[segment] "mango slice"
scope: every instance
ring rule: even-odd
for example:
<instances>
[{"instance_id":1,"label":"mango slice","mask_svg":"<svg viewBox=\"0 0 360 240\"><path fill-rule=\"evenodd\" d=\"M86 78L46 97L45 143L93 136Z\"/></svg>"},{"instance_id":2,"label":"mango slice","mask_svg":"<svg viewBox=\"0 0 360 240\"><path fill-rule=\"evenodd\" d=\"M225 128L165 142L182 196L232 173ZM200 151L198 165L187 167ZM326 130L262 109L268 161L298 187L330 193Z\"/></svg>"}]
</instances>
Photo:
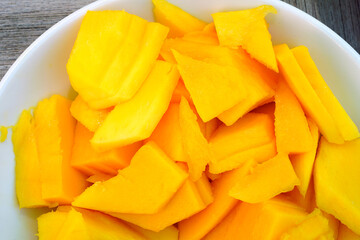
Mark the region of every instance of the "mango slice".
<instances>
[{"instance_id":1,"label":"mango slice","mask_svg":"<svg viewBox=\"0 0 360 240\"><path fill-rule=\"evenodd\" d=\"M284 80L279 81L277 90L275 96L275 130L277 149L278 152L287 153L289 154L309 152L312 148L313 144L313 140L309 128L308 123L300 104Z\"/></svg>"},{"instance_id":2,"label":"mango slice","mask_svg":"<svg viewBox=\"0 0 360 240\"><path fill-rule=\"evenodd\" d=\"M282 235L281 240L297 240L301 239L306 240L314 240L330 231L329 227L329 223L325 216L324 217L319 209L315 209L314 211L305 218L305 220L298 225L290 229L285 233Z\"/></svg>"},{"instance_id":3,"label":"mango slice","mask_svg":"<svg viewBox=\"0 0 360 240\"><path fill-rule=\"evenodd\" d=\"M19 119L13 130L12 139L15 158L15 184L16 194L20 208L23 208L48 206L50 204L42 199L42 187L40 171L40 165L35 136L35 122L29 110L24 110L21 114Z\"/></svg>"},{"instance_id":4,"label":"mango slice","mask_svg":"<svg viewBox=\"0 0 360 240\"><path fill-rule=\"evenodd\" d=\"M47 201L63 204L68 204L72 202L74 198L85 190L87 184L85 176L71 166L71 156L76 120L70 115L70 109L71 101L59 95L53 95L51 98L40 101L34 112L35 126L35 138L36 138L40 168L42 194L42 198Z\"/></svg>"},{"instance_id":5,"label":"mango slice","mask_svg":"<svg viewBox=\"0 0 360 240\"><path fill-rule=\"evenodd\" d=\"M88 129L93 132L101 125L107 116L111 109L105 109L97 110L93 109L82 99L80 95L78 95L72 103L70 109L70 111L73 117L82 124Z\"/></svg>"},{"instance_id":6,"label":"mango slice","mask_svg":"<svg viewBox=\"0 0 360 240\"><path fill-rule=\"evenodd\" d=\"M189 176L193 181L197 181L205 170L206 165L213 160L213 154L207 141L203 135L198 124L196 114L192 110L189 105L189 104L185 98L182 98L179 107L179 119L181 134L181 138L184 149L187 155L187 161L189 169Z\"/></svg>"},{"instance_id":7,"label":"mango slice","mask_svg":"<svg viewBox=\"0 0 360 240\"><path fill-rule=\"evenodd\" d=\"M212 183L214 197L214 201L207 208L185 220L182 221L178 224L179 228L179 240L195 240L203 238L206 234L218 224L222 221L222 220L234 207L238 201L228 195L229 190L235 185L238 180L248 173L254 164L255 162L249 161L241 167L230 172L226 173Z\"/></svg>"},{"instance_id":8,"label":"mango slice","mask_svg":"<svg viewBox=\"0 0 360 240\"><path fill-rule=\"evenodd\" d=\"M179 113L179 103L170 103L169 107L156 127L152 134L147 141L154 141L172 160L177 161L186 162L188 157L184 149L182 141L182 135L180 126Z\"/></svg>"},{"instance_id":9,"label":"mango slice","mask_svg":"<svg viewBox=\"0 0 360 240\"><path fill-rule=\"evenodd\" d=\"M346 225L340 224L338 236L337 240L360 240L360 235L355 234L354 232L349 229Z\"/></svg>"},{"instance_id":10,"label":"mango slice","mask_svg":"<svg viewBox=\"0 0 360 240\"><path fill-rule=\"evenodd\" d=\"M307 216L306 212L292 203L282 198L278 197L258 204L251 204L243 202L238 204L230 214L203 239L206 240L216 240L220 239L225 240L240 240L244 239L261 240L277 240L281 238L282 233L302 221Z\"/></svg>"},{"instance_id":11,"label":"mango slice","mask_svg":"<svg viewBox=\"0 0 360 240\"><path fill-rule=\"evenodd\" d=\"M301 194L305 197L306 192L307 192L311 177L312 177L313 168L319 139L319 133L318 128L314 122L310 119L308 119L308 126L309 126L312 137L312 146L310 151L305 153L293 155L290 156L290 159L293 166L295 172L300 181L300 185L297 186Z\"/></svg>"},{"instance_id":12,"label":"mango slice","mask_svg":"<svg viewBox=\"0 0 360 240\"><path fill-rule=\"evenodd\" d=\"M158 232L184 219L188 218L193 215L204 209L207 205L203 201L202 197L194 182L188 179L177 192L167 205L164 206L161 210L154 214L136 214L114 213L107 213L113 216L134 224L146 229L153 231Z\"/></svg>"},{"instance_id":13,"label":"mango slice","mask_svg":"<svg viewBox=\"0 0 360 240\"><path fill-rule=\"evenodd\" d=\"M314 178L317 206L322 210L333 215L353 231L357 234L360 234L360 194L358 185L353 183L360 183L360 162L359 158L360 154L360 138L341 145L330 143L322 136L319 145L318 153L315 161L314 174Z\"/></svg>"},{"instance_id":14,"label":"mango slice","mask_svg":"<svg viewBox=\"0 0 360 240\"><path fill-rule=\"evenodd\" d=\"M308 49L304 46L299 46L291 50L294 56L298 63L320 100L334 120L341 134L345 141L349 141L354 139L360 137L359 131L357 127L346 112L332 92L321 75L310 55Z\"/></svg>"},{"instance_id":15,"label":"mango slice","mask_svg":"<svg viewBox=\"0 0 360 240\"><path fill-rule=\"evenodd\" d=\"M278 153L278 155L271 159L255 167L253 171L249 174L240 179L234 187L229 192L230 196L248 203L258 203L270 199L283 192L287 192L292 190L294 186L299 184L299 180L296 175L287 154Z\"/></svg>"},{"instance_id":16,"label":"mango slice","mask_svg":"<svg viewBox=\"0 0 360 240\"><path fill-rule=\"evenodd\" d=\"M178 240L178 237L179 233L177 228L173 226L170 226L158 232L156 232L144 229L133 224L127 223L128 225L136 231L142 234L148 240Z\"/></svg>"},{"instance_id":17,"label":"mango slice","mask_svg":"<svg viewBox=\"0 0 360 240\"><path fill-rule=\"evenodd\" d=\"M267 5L263 5L256 8L246 10L229 12L220 12L212 14L219 39L220 45L232 47L240 46L243 48L254 58L276 72L278 72L278 69L272 44L271 40L271 36L268 30L266 22L264 18L268 13L278 13L274 7Z\"/></svg>"},{"instance_id":18,"label":"mango slice","mask_svg":"<svg viewBox=\"0 0 360 240\"><path fill-rule=\"evenodd\" d=\"M276 148L274 138L274 124L270 116L266 114L254 113L249 113L239 120L233 125L229 127L222 125L214 132L210 140L210 144L215 156L215 160L210 163L210 172L215 174L234 169L246 161L253 158L258 162L264 161L276 155Z\"/></svg>"},{"instance_id":19,"label":"mango slice","mask_svg":"<svg viewBox=\"0 0 360 240\"><path fill-rule=\"evenodd\" d=\"M72 204L74 206L96 210L107 212L132 213L145 214L152 214L158 212L173 196L187 178L187 174L182 170L170 159L166 155L155 143L149 142L139 149L132 159L130 166L119 171L118 175L104 182L98 182L88 188L79 196L75 200ZM118 199L115 202L114 198Z\"/></svg>"},{"instance_id":20,"label":"mango slice","mask_svg":"<svg viewBox=\"0 0 360 240\"><path fill-rule=\"evenodd\" d=\"M180 37L186 33L198 30L202 30L205 27L206 23L198 19L186 12L180 8L170 3L165 0L152 0L154 7L153 11L155 20L160 23L166 26L170 29L168 36L169 38Z\"/></svg>"},{"instance_id":21,"label":"mango slice","mask_svg":"<svg viewBox=\"0 0 360 240\"><path fill-rule=\"evenodd\" d=\"M171 98L172 93L179 79L179 74L175 65L162 61L156 61L155 65L150 74L136 95L130 100L124 103L117 105L110 113L102 125L97 130L91 141L94 148L99 151L105 151L113 148L120 147L148 138L151 134L168 108Z\"/></svg>"},{"instance_id":22,"label":"mango slice","mask_svg":"<svg viewBox=\"0 0 360 240\"><path fill-rule=\"evenodd\" d=\"M319 128L322 135L330 142L340 144L344 143L344 139L343 139L339 130L334 120L326 108L325 108L320 99L312 87L288 46L286 44L282 44L274 47L274 48L279 65L281 73L284 77L289 86L298 99L305 111L315 122Z\"/></svg>"},{"instance_id":23,"label":"mango slice","mask_svg":"<svg viewBox=\"0 0 360 240\"><path fill-rule=\"evenodd\" d=\"M221 66L216 64L199 61L183 55L175 51L173 53L178 64L178 68L186 87L188 90L198 113L202 120L206 122L216 117L224 111L232 107L246 96L246 92L242 86L241 76L236 68L228 66Z\"/></svg>"},{"instance_id":24,"label":"mango slice","mask_svg":"<svg viewBox=\"0 0 360 240\"><path fill-rule=\"evenodd\" d=\"M38 232L39 240L56 240L59 233L66 220L67 220L68 214L67 212L50 212L43 214L37 218L38 226Z\"/></svg>"},{"instance_id":25,"label":"mango slice","mask_svg":"<svg viewBox=\"0 0 360 240\"><path fill-rule=\"evenodd\" d=\"M80 171L81 171L87 175L91 175L98 174L99 172L116 176L118 170L127 167L130 163L131 159L137 151L142 145L142 142L138 142L122 147L110 150L105 152L99 153L94 150L90 143L90 139L95 135L80 123L78 122L76 126L75 132L74 143L72 151L71 165Z\"/></svg>"},{"instance_id":26,"label":"mango slice","mask_svg":"<svg viewBox=\"0 0 360 240\"><path fill-rule=\"evenodd\" d=\"M57 236L56 240L69 240L73 239L82 240L90 240L90 239L82 214L73 209L71 209L68 213L68 215L62 227Z\"/></svg>"},{"instance_id":27,"label":"mango slice","mask_svg":"<svg viewBox=\"0 0 360 240\"><path fill-rule=\"evenodd\" d=\"M165 39L169 29L161 24L149 22L137 16L121 11L88 11L83 20L76 40L67 64L67 70L70 80L72 86L91 107L97 109L101 109L116 105L120 102L126 101L133 97L145 80L151 69L157 57L164 39Z\"/></svg>"}]
</instances>

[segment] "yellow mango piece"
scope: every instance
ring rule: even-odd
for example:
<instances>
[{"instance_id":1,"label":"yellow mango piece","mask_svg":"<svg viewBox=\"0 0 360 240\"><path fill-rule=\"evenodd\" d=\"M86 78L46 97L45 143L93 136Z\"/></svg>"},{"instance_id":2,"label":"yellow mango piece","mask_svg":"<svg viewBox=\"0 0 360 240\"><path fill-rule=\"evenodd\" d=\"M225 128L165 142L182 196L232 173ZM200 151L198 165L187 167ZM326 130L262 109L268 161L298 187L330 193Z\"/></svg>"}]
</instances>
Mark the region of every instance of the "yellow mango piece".
<instances>
[{"instance_id":1,"label":"yellow mango piece","mask_svg":"<svg viewBox=\"0 0 360 240\"><path fill-rule=\"evenodd\" d=\"M74 239L81 240L90 240L90 237L88 233L87 228L85 225L84 218L83 220L82 214L73 209L71 209L68 213L68 215L57 236L56 240L70 240Z\"/></svg>"},{"instance_id":2,"label":"yellow mango piece","mask_svg":"<svg viewBox=\"0 0 360 240\"><path fill-rule=\"evenodd\" d=\"M278 240L283 232L301 222L306 216L306 212L292 203L282 198L276 198L257 204L252 204L241 202L230 212L228 216L207 235L202 239L207 240L216 240L220 239L225 240L241 240L245 239L258 240Z\"/></svg>"},{"instance_id":3,"label":"yellow mango piece","mask_svg":"<svg viewBox=\"0 0 360 240\"><path fill-rule=\"evenodd\" d=\"M280 71L284 78L304 109L305 113L314 120L318 127L322 135L330 142L340 144L344 142L340 132L334 120L323 104L308 80L295 58L288 46L286 44L282 44L274 47L275 52L277 60L279 64Z\"/></svg>"},{"instance_id":4,"label":"yellow mango piece","mask_svg":"<svg viewBox=\"0 0 360 240\"><path fill-rule=\"evenodd\" d=\"M311 177L317 149L319 138L319 133L318 128L312 119L308 119L308 126L309 126L312 137L312 145L311 150L305 153L293 155L290 156L290 159L293 166L295 172L300 181L300 185L296 186L304 197L306 193L307 192Z\"/></svg>"},{"instance_id":5,"label":"yellow mango piece","mask_svg":"<svg viewBox=\"0 0 360 240\"><path fill-rule=\"evenodd\" d=\"M189 169L189 176L193 181L197 181L205 170L206 165L210 162L213 158L212 152L207 141L203 135L198 124L196 114L192 110L189 105L189 104L185 98L182 98L179 107L179 120L182 139L182 143L185 151L187 155L187 161Z\"/></svg>"},{"instance_id":6,"label":"yellow mango piece","mask_svg":"<svg viewBox=\"0 0 360 240\"><path fill-rule=\"evenodd\" d=\"M181 186L187 177L187 174L182 170L153 142L149 142L139 149L132 159L129 167L118 171L118 175L104 182L97 182L86 190L79 196L75 200L72 204L74 206L107 212L132 213L152 214L157 212L172 198L175 193Z\"/></svg>"},{"instance_id":7,"label":"yellow mango piece","mask_svg":"<svg viewBox=\"0 0 360 240\"><path fill-rule=\"evenodd\" d=\"M187 154L184 149L182 141L182 135L180 126L179 115L179 103L170 103L169 107L156 127L152 134L147 141L154 141L172 160L176 161L187 162Z\"/></svg>"},{"instance_id":8,"label":"yellow mango piece","mask_svg":"<svg viewBox=\"0 0 360 240\"><path fill-rule=\"evenodd\" d=\"M185 220L181 221L178 225L179 229L179 240L193 240L201 239L218 224L222 221L222 220L235 206L239 201L229 196L228 192L236 183L240 179L249 172L255 162L249 161L239 168L232 171L226 173L212 183L213 190L214 200L207 208Z\"/></svg>"},{"instance_id":9,"label":"yellow mango piece","mask_svg":"<svg viewBox=\"0 0 360 240\"><path fill-rule=\"evenodd\" d=\"M117 105L109 114L105 121L96 131L91 141L92 145L96 150L101 151L109 150L117 147L121 147L127 145L140 141L149 137L153 131L168 107L171 99L172 93L179 79L179 74L175 65L162 61L156 61L155 65L150 74L136 95L130 100L124 103Z\"/></svg>"},{"instance_id":10,"label":"yellow mango piece","mask_svg":"<svg viewBox=\"0 0 360 240\"><path fill-rule=\"evenodd\" d=\"M209 45L219 45L219 41L217 35L214 23L209 23L201 30L189 32L185 34L182 38L183 39L187 41Z\"/></svg>"},{"instance_id":11,"label":"yellow mango piece","mask_svg":"<svg viewBox=\"0 0 360 240\"><path fill-rule=\"evenodd\" d=\"M24 110L21 114L19 119L13 130L12 139L15 158L15 184L16 194L20 208L23 208L48 206L50 204L42 199L42 193L41 188L42 186L40 172L40 165L35 136L35 122L29 110Z\"/></svg>"},{"instance_id":12,"label":"yellow mango piece","mask_svg":"<svg viewBox=\"0 0 360 240\"><path fill-rule=\"evenodd\" d=\"M97 110L93 109L82 99L80 95L78 95L72 103L70 109L70 111L73 117L82 124L88 129L93 132L101 125L107 116L111 109L105 109Z\"/></svg>"},{"instance_id":13,"label":"yellow mango piece","mask_svg":"<svg viewBox=\"0 0 360 240\"><path fill-rule=\"evenodd\" d=\"M100 172L98 173L97 173L93 175L92 175L86 179L86 181L91 183L95 183L99 181L100 181L100 182L108 180L113 177L114 177L114 175L106 174Z\"/></svg>"},{"instance_id":14,"label":"yellow mango piece","mask_svg":"<svg viewBox=\"0 0 360 240\"><path fill-rule=\"evenodd\" d=\"M158 232L151 231L146 229L144 229L138 226L133 224L127 223L128 225L136 231L142 234L148 240L178 240L178 235L179 233L177 228L173 226L170 226Z\"/></svg>"},{"instance_id":15,"label":"yellow mango piece","mask_svg":"<svg viewBox=\"0 0 360 240\"><path fill-rule=\"evenodd\" d=\"M71 166L71 154L73 143L76 120L70 115L70 109L71 101L59 95L53 95L51 98L40 101L34 112L35 126L35 138L36 138L40 168L42 194L42 198L47 201L62 204L67 204L72 202L75 197L84 191L87 186L86 177Z\"/></svg>"},{"instance_id":16,"label":"yellow mango piece","mask_svg":"<svg viewBox=\"0 0 360 240\"><path fill-rule=\"evenodd\" d=\"M178 222L191 216L204 209L207 205L204 203L199 191L197 188L195 183L188 179L181 187L167 205L166 205L155 214L136 214L114 213L107 213L113 216L134 224L145 229L157 232L161 231L166 228Z\"/></svg>"},{"instance_id":17,"label":"yellow mango piece","mask_svg":"<svg viewBox=\"0 0 360 240\"><path fill-rule=\"evenodd\" d=\"M355 234L354 232L349 229L346 225L342 224L340 224L339 229L338 240L360 240L360 235Z\"/></svg>"},{"instance_id":18,"label":"yellow mango piece","mask_svg":"<svg viewBox=\"0 0 360 240\"><path fill-rule=\"evenodd\" d=\"M209 142L215 156L215 160L209 164L211 173L219 173L230 170L240 166L245 161L252 158L259 162L267 160L276 154L276 148L274 142L274 124L270 116L266 114L254 113L249 113L237 121L236 123L229 127L222 125L214 132Z\"/></svg>"},{"instance_id":19,"label":"yellow mango piece","mask_svg":"<svg viewBox=\"0 0 360 240\"><path fill-rule=\"evenodd\" d=\"M299 184L299 180L296 175L287 154L278 153L278 155L271 159L261 164L254 168L253 172L245 176L237 182L237 183L229 192L230 196L248 203L258 203L269 199L283 192L287 192L292 190L294 186Z\"/></svg>"},{"instance_id":20,"label":"yellow mango piece","mask_svg":"<svg viewBox=\"0 0 360 240\"><path fill-rule=\"evenodd\" d=\"M183 55L175 51L172 51L178 64L178 68L186 87L188 90L198 113L202 120L206 122L216 117L224 111L232 107L246 97L246 92L241 83L241 76L236 68L228 66L221 66L216 64L199 61Z\"/></svg>"},{"instance_id":21,"label":"yellow mango piece","mask_svg":"<svg viewBox=\"0 0 360 240\"><path fill-rule=\"evenodd\" d=\"M359 131L357 127L346 112L332 92L321 75L310 55L308 49L304 46L299 46L291 50L295 58L320 100L334 120L342 136L345 141L349 141L354 139L360 137Z\"/></svg>"},{"instance_id":22,"label":"yellow mango piece","mask_svg":"<svg viewBox=\"0 0 360 240\"><path fill-rule=\"evenodd\" d=\"M240 46L243 48L254 58L276 72L278 72L278 69L272 44L271 40L271 36L268 30L266 22L264 18L268 13L278 13L274 7L267 5L263 5L256 8L245 10L229 12L220 12L212 14L214 21L220 44L225 46L234 47Z\"/></svg>"},{"instance_id":23,"label":"yellow mango piece","mask_svg":"<svg viewBox=\"0 0 360 240\"><path fill-rule=\"evenodd\" d=\"M360 138L340 145L330 143L323 137L322 137L319 144L317 156L315 161L314 172L314 180L317 206L322 210L334 216L353 231L357 234L360 234L360 193L358 185L354 183L360 182Z\"/></svg>"},{"instance_id":24,"label":"yellow mango piece","mask_svg":"<svg viewBox=\"0 0 360 240\"><path fill-rule=\"evenodd\" d=\"M175 37L180 37L189 32L198 30L202 30L206 25L206 23L198 19L186 12L180 8L172 4L165 0L152 0L154 7L153 11L155 20L160 23L166 26L170 29L168 36L172 38Z\"/></svg>"},{"instance_id":25,"label":"yellow mango piece","mask_svg":"<svg viewBox=\"0 0 360 240\"><path fill-rule=\"evenodd\" d=\"M72 152L71 165L80 171L81 171L87 175L92 175L100 173L103 173L112 175L116 175L118 170L127 167L130 163L131 159L137 151L142 145L142 142L138 142L122 147L99 153L94 150L90 143L90 141L94 134L85 127L80 123L78 122L76 126L75 132L74 143Z\"/></svg>"},{"instance_id":26,"label":"yellow mango piece","mask_svg":"<svg viewBox=\"0 0 360 240\"><path fill-rule=\"evenodd\" d=\"M4 126L0 126L0 143L4 142L7 138L8 131L6 127Z\"/></svg>"},{"instance_id":27,"label":"yellow mango piece","mask_svg":"<svg viewBox=\"0 0 360 240\"><path fill-rule=\"evenodd\" d=\"M315 240L325 234L329 231L330 231L329 224L327 218L323 216L323 215L319 209L315 209L314 211L305 218L303 222L287 231L282 235L281 240L300 240L298 239L307 240Z\"/></svg>"},{"instance_id":28,"label":"yellow mango piece","mask_svg":"<svg viewBox=\"0 0 360 240\"><path fill-rule=\"evenodd\" d=\"M313 143L313 139L309 128L308 123L300 104L284 80L281 79L278 84L278 87L275 96L275 134L276 138L277 150L279 152L291 154L298 153L303 153L308 152L312 149Z\"/></svg>"},{"instance_id":29,"label":"yellow mango piece","mask_svg":"<svg viewBox=\"0 0 360 240\"><path fill-rule=\"evenodd\" d=\"M49 212L44 214L43 214L37 218L38 226L38 234L39 240L56 240L59 233L68 217L68 213L66 212Z\"/></svg>"},{"instance_id":30,"label":"yellow mango piece","mask_svg":"<svg viewBox=\"0 0 360 240\"><path fill-rule=\"evenodd\" d=\"M151 69L159 53L162 44L168 32L168 28L160 24L147 21L137 16L121 11L88 11L83 20L76 40L67 64L67 70L70 80L72 86L91 107L97 109L103 109L128 100L133 97L145 80Z\"/></svg>"}]
</instances>

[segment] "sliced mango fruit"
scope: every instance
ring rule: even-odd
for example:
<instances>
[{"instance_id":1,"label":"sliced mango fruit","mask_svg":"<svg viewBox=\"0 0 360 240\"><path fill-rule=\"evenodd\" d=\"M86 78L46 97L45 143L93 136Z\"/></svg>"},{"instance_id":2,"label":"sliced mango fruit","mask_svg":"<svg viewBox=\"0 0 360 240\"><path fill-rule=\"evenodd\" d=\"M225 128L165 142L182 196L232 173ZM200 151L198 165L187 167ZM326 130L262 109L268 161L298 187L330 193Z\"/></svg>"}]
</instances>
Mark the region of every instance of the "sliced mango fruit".
<instances>
[{"instance_id":1,"label":"sliced mango fruit","mask_svg":"<svg viewBox=\"0 0 360 240\"><path fill-rule=\"evenodd\" d=\"M319 145L318 153L315 161L314 176L316 199L317 206L322 210L334 216L353 231L357 234L360 234L360 194L358 185L354 184L355 183L360 182L360 177L359 173L360 169L360 163L359 159L360 153L360 138L341 145L330 143L322 136Z\"/></svg>"},{"instance_id":2,"label":"sliced mango fruit","mask_svg":"<svg viewBox=\"0 0 360 240\"><path fill-rule=\"evenodd\" d=\"M153 11L154 15L156 21L166 26L170 29L168 36L172 38L175 37L180 37L189 32L198 30L202 30L206 25L206 23L200 20L193 16L176 6L170 3L165 0L152 0L154 7Z\"/></svg>"},{"instance_id":3,"label":"sliced mango fruit","mask_svg":"<svg viewBox=\"0 0 360 240\"><path fill-rule=\"evenodd\" d=\"M212 14L219 39L220 44L225 46L234 47L240 46L243 48L254 58L276 72L278 72L278 69L272 44L271 40L271 36L268 30L266 22L264 18L268 13L276 13L277 11L274 7L267 5L263 5L256 8L245 10L229 12L221 12Z\"/></svg>"},{"instance_id":4,"label":"sliced mango fruit","mask_svg":"<svg viewBox=\"0 0 360 240\"><path fill-rule=\"evenodd\" d=\"M168 28L158 23L151 23L137 16L128 13L124 11L88 11L83 20L76 40L67 64L67 70L70 80L72 86L91 107L97 109L101 109L116 105L121 102L126 101L133 97L147 77L157 57L164 39L166 38L168 32Z\"/></svg>"},{"instance_id":5,"label":"sliced mango fruit","mask_svg":"<svg viewBox=\"0 0 360 240\"><path fill-rule=\"evenodd\" d=\"M156 61L153 69L139 91L137 93L131 100L118 105L111 111L102 125L97 130L91 141L94 148L99 151L104 151L123 146L140 141L149 137L153 131L168 107L170 102L172 93L179 79L179 73L174 65L163 61Z\"/></svg>"},{"instance_id":6,"label":"sliced mango fruit","mask_svg":"<svg viewBox=\"0 0 360 240\"><path fill-rule=\"evenodd\" d=\"M119 171L118 175L104 182L97 182L93 185L85 190L81 195L76 198L72 205L79 207L108 212L150 214L158 212L170 200L186 179L187 174L181 169L170 159L166 155L155 143L149 142L139 149L132 159L130 166ZM117 199L115 202L114 197ZM154 169L151 171L148 169Z\"/></svg>"}]
</instances>

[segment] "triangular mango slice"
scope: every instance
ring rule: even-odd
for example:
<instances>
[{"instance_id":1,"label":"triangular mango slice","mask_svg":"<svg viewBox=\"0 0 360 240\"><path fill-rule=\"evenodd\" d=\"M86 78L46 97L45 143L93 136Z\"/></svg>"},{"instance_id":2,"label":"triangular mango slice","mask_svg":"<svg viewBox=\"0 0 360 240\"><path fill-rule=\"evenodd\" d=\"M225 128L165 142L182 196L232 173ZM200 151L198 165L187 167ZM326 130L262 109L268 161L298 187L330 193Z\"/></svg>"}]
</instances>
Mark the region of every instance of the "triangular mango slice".
<instances>
[{"instance_id":1,"label":"triangular mango slice","mask_svg":"<svg viewBox=\"0 0 360 240\"><path fill-rule=\"evenodd\" d=\"M103 151L127 145L148 138L151 134L167 109L169 105L173 91L179 79L179 74L175 65L162 61L156 61L154 67L142 86L134 97L128 101L117 105L109 114L102 125L97 130L91 141L94 148L99 151Z\"/></svg>"},{"instance_id":2,"label":"triangular mango slice","mask_svg":"<svg viewBox=\"0 0 360 240\"><path fill-rule=\"evenodd\" d=\"M299 184L299 180L296 175L291 164L290 160L286 154L279 153L278 155L271 159L261 164L254 168L253 172L245 176L237 182L237 183L229 192L230 196L248 203L258 203L270 199L283 192L287 192L292 190L294 186Z\"/></svg>"},{"instance_id":3,"label":"triangular mango slice","mask_svg":"<svg viewBox=\"0 0 360 240\"><path fill-rule=\"evenodd\" d=\"M243 48L254 58L276 72L278 72L278 69L272 44L271 40L271 36L268 30L266 22L264 18L268 13L276 13L276 9L272 6L265 5L252 9L230 12L220 12L212 14L219 39L220 45L232 47L240 46Z\"/></svg>"},{"instance_id":4,"label":"triangular mango slice","mask_svg":"<svg viewBox=\"0 0 360 240\"><path fill-rule=\"evenodd\" d=\"M74 206L108 212L148 214L156 213L160 209L167 203L181 186L187 177L187 174L182 170L170 159L166 155L155 143L150 142L140 148L133 158L129 167L119 171L118 175L104 182L97 182L82 193L72 204Z\"/></svg>"},{"instance_id":5,"label":"triangular mango slice","mask_svg":"<svg viewBox=\"0 0 360 240\"><path fill-rule=\"evenodd\" d=\"M232 107L246 97L246 91L242 85L241 76L238 70L230 66L223 66L196 60L181 54L175 51L172 51L178 64L178 68L186 87L190 94L199 115L204 122L206 122L216 117L224 111Z\"/></svg>"},{"instance_id":6,"label":"triangular mango slice","mask_svg":"<svg viewBox=\"0 0 360 240\"><path fill-rule=\"evenodd\" d=\"M176 6L170 3L165 0L152 0L154 7L153 11L154 15L156 21L166 26L170 29L168 36L172 38L176 37L180 37L189 32L198 30L202 30L206 25L206 23L198 19Z\"/></svg>"},{"instance_id":7,"label":"triangular mango slice","mask_svg":"<svg viewBox=\"0 0 360 240\"><path fill-rule=\"evenodd\" d=\"M67 217L58 234L56 238L54 239L59 240L69 240L73 239L82 240L88 240L92 239L90 237L83 217L82 214L73 209L72 209L68 212Z\"/></svg>"},{"instance_id":8,"label":"triangular mango slice","mask_svg":"<svg viewBox=\"0 0 360 240\"><path fill-rule=\"evenodd\" d=\"M310 132L307 120L301 106L296 97L283 79L281 79L278 84L275 96L275 131L277 148L278 152L286 153L290 154L307 152L311 150L313 145L313 141L312 136Z\"/></svg>"}]
</instances>

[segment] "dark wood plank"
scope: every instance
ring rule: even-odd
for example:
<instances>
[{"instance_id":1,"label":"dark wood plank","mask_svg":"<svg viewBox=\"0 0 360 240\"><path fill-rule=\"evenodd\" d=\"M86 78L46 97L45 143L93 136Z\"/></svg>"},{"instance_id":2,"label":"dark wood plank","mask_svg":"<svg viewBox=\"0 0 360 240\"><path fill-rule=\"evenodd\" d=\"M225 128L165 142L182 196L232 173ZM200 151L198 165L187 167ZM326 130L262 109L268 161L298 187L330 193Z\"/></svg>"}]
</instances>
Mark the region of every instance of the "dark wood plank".
<instances>
[{"instance_id":1,"label":"dark wood plank","mask_svg":"<svg viewBox=\"0 0 360 240\"><path fill-rule=\"evenodd\" d=\"M57 22L74 11L94 0L78 0L74 1L62 0L0 0L0 79L16 59L33 41L45 31ZM360 0L282 0L291 4L308 13L326 24L353 46L360 53Z\"/></svg>"}]
</instances>

